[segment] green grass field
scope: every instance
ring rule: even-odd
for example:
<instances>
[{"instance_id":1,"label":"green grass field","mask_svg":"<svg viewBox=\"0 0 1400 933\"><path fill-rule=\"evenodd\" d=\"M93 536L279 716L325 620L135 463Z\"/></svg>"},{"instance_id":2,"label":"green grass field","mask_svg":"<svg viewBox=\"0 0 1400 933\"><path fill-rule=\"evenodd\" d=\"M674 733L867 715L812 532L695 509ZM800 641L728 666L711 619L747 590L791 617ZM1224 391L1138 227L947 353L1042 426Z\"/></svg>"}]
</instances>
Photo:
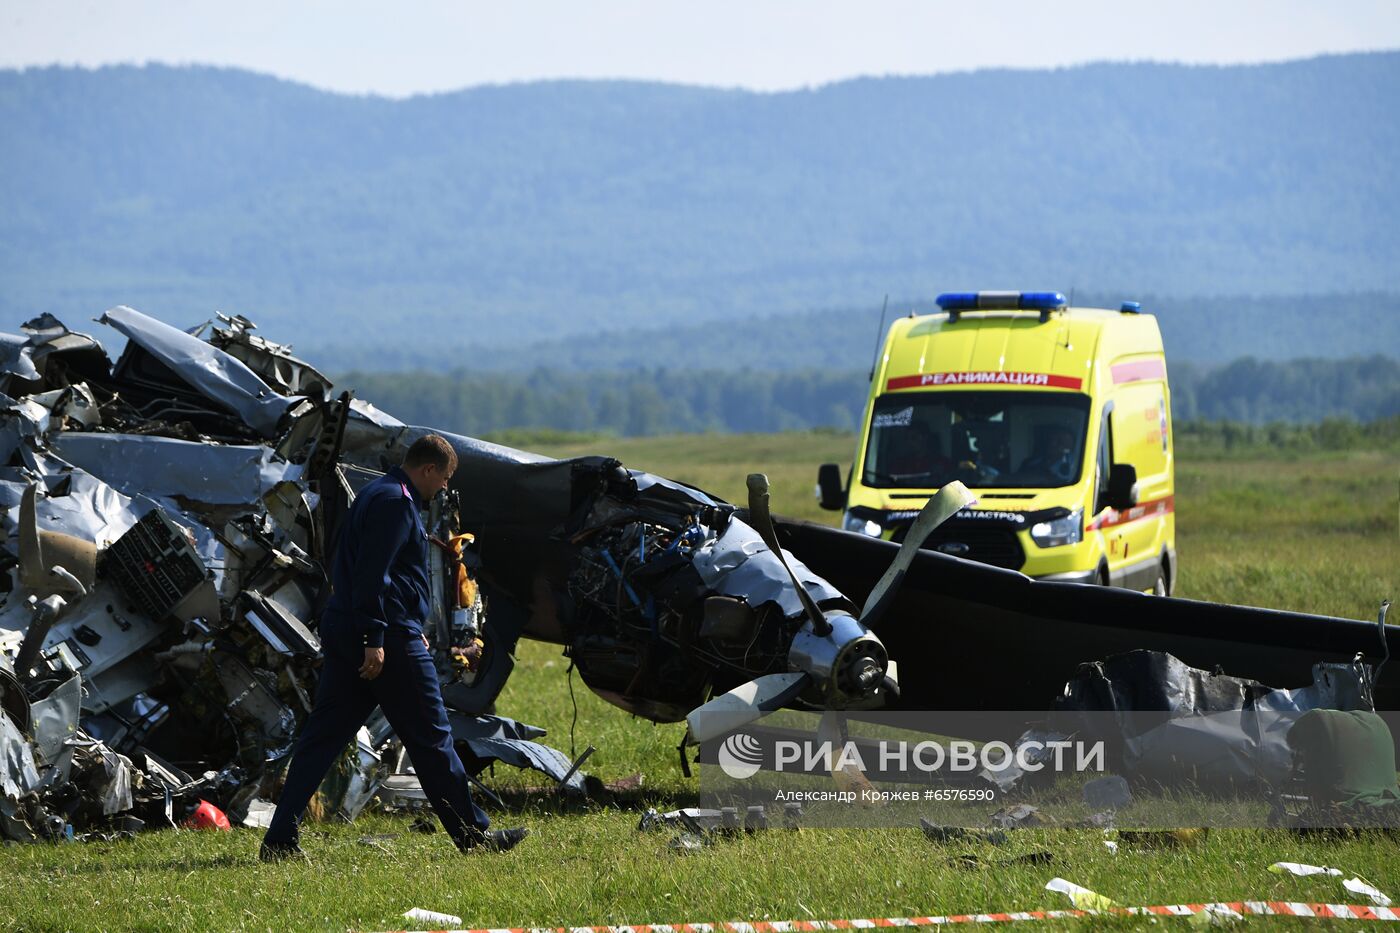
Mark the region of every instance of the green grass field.
<instances>
[{"instance_id":1,"label":"green grass field","mask_svg":"<svg viewBox=\"0 0 1400 933\"><path fill-rule=\"evenodd\" d=\"M255 858L260 833L159 832L121 843L8 847L0 852L0 929L169 930L399 929L403 911L415 906L461 915L468 926L635 924L740 919L828 919L1064 908L1065 899L1042 889L1057 874L1129 905L1246 899L1356 902L1335 879L1278 878L1265 870L1278 859L1334 865L1400 897L1400 859L1394 842L1371 838L1327 842L1262 831L1219 831L1201 849L1110 854L1095 831L1023 831L1002 849L959 843L932 845L917 830L769 831L684 855L668 848L671 833L637 833L640 810L687 805L696 785L681 775L674 750L683 728L636 720L593 697L575 677L575 748L598 747L587 769L608 781L642 772L644 792L619 807L567 808L528 792L538 776L501 767L491 782L521 804L523 812L492 815L501 823L526 822L536 834L511 854L459 856L442 834L412 834L405 818L371 814L354 823L308 826L309 864L262 865ZM1310 458L1268 454L1194 459L1185 451L1177 474L1181 595L1371 619L1380 600L1400 592L1400 468L1393 453L1351 451ZM741 501L746 473L762 469L772 481L776 512L827 521L812 499L816 463L849 459L855 442L849 435L814 433L750 437L706 436L532 444L552 455L602 452ZM501 712L548 728L549 741L568 752L573 708L558 647L525 642L515 674L498 704ZM971 852L987 862L1040 850L1051 851L1053 863L963 870L950 861Z\"/></svg>"}]
</instances>

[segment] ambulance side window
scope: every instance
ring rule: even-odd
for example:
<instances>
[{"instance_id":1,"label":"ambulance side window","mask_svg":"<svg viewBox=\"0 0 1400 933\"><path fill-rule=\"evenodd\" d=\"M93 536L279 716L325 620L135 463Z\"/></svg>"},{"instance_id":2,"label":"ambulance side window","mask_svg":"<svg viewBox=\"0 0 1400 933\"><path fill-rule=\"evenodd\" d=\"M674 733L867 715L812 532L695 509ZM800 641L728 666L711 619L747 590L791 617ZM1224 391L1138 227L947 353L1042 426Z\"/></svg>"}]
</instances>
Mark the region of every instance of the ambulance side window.
<instances>
[{"instance_id":1,"label":"ambulance side window","mask_svg":"<svg viewBox=\"0 0 1400 933\"><path fill-rule=\"evenodd\" d=\"M1112 412L1114 403L1110 402L1103 407L1097 462L1097 482L1095 512L1100 511L1104 506L1104 498L1107 494L1109 477L1113 461Z\"/></svg>"}]
</instances>

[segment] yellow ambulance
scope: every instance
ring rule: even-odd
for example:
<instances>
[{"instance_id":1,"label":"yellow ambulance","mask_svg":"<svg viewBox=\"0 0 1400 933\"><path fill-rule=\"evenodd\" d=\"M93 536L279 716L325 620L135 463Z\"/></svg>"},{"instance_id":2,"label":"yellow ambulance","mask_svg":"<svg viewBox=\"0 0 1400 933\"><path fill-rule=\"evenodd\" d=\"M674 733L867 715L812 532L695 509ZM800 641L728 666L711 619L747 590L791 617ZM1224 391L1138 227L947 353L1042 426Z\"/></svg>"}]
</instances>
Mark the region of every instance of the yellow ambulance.
<instances>
[{"instance_id":1,"label":"yellow ambulance","mask_svg":"<svg viewBox=\"0 0 1400 933\"><path fill-rule=\"evenodd\" d=\"M953 479L970 486L979 500L937 529L924 547L1022 572L1035 578L1119 586L1166 595L1173 591L1177 576L1174 524L1174 467L1169 390L1162 340L1156 320L1131 301L1114 310L1070 307L1060 292L986 292L941 294L938 313L905 316L891 326L876 364L854 464L844 483L838 464L821 465L817 494L824 508L842 510L846 530L898 541L928 497Z\"/></svg>"}]
</instances>

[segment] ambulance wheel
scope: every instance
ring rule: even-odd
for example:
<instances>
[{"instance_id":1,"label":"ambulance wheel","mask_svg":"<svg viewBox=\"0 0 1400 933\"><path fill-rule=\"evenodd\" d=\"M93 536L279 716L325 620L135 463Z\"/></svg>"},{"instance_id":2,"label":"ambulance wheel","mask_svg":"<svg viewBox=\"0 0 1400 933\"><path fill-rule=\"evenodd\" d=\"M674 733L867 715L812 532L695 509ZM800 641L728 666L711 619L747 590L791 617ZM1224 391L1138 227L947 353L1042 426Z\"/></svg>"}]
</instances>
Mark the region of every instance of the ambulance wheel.
<instances>
[{"instance_id":1,"label":"ambulance wheel","mask_svg":"<svg viewBox=\"0 0 1400 933\"><path fill-rule=\"evenodd\" d=\"M1168 590L1166 578L1164 570L1159 570L1159 573L1152 587L1151 594L1157 596L1164 597L1168 595Z\"/></svg>"},{"instance_id":2,"label":"ambulance wheel","mask_svg":"<svg viewBox=\"0 0 1400 933\"><path fill-rule=\"evenodd\" d=\"M1106 587L1111 585L1110 575L1106 564L1101 564L1097 572L1097 583L1102 586Z\"/></svg>"},{"instance_id":3,"label":"ambulance wheel","mask_svg":"<svg viewBox=\"0 0 1400 933\"><path fill-rule=\"evenodd\" d=\"M1164 551L1162 557L1162 562L1156 565L1156 580L1152 587L1152 595L1172 595L1172 563Z\"/></svg>"}]
</instances>

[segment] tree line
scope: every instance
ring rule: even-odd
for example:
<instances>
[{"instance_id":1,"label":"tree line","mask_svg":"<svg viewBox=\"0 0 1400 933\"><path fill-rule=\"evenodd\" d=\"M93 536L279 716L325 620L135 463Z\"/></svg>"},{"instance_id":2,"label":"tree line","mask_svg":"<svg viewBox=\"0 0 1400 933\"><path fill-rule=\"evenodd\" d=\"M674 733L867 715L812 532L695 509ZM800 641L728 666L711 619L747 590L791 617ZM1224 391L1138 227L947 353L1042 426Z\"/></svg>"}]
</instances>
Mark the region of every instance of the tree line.
<instances>
[{"instance_id":1,"label":"tree line","mask_svg":"<svg viewBox=\"0 0 1400 933\"><path fill-rule=\"evenodd\" d=\"M854 430L861 419L868 391L866 371L814 369L775 372L754 370L695 370L658 367L620 372L537 370L528 373L452 372L348 373L336 381L402 420L475 436L510 429L546 429L634 436L698 432L741 433L827 428ZM1364 423L1400 415L1400 360L1379 355L1336 360L1304 359L1280 362L1243 358L1218 368L1177 363L1170 369L1175 421L1226 421L1247 425L1318 422L1331 418Z\"/></svg>"}]
</instances>

